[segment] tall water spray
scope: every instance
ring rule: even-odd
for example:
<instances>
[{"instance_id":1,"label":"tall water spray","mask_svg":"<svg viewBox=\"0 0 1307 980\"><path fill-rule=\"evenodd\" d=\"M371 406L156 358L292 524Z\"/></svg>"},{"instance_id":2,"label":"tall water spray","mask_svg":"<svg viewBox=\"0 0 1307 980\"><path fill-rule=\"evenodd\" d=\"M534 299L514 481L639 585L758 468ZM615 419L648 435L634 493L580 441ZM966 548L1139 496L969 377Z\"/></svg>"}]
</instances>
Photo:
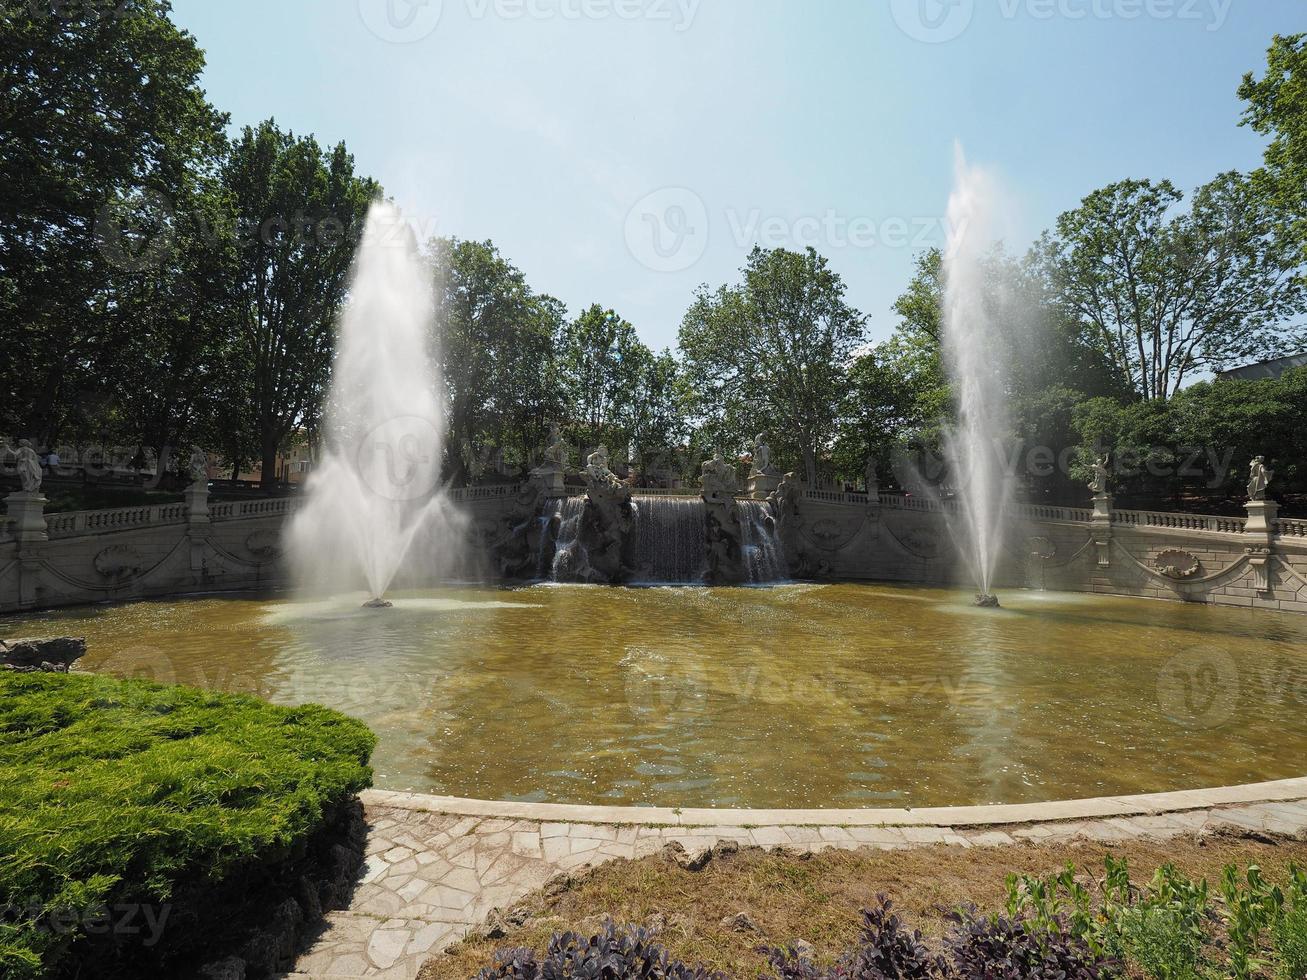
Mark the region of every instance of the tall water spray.
<instances>
[{"instance_id":1,"label":"tall water spray","mask_svg":"<svg viewBox=\"0 0 1307 980\"><path fill-rule=\"evenodd\" d=\"M439 548L456 537L446 532L453 516L440 489L440 474L445 427L432 304L432 282L413 237L397 207L379 201L372 206L356 258L350 294L341 319L329 397L321 458L306 487L307 500L288 530L288 549L298 586L309 591L355 590L363 586L374 600L380 600L402 571L432 567Z\"/></svg>"},{"instance_id":2,"label":"tall water spray","mask_svg":"<svg viewBox=\"0 0 1307 980\"><path fill-rule=\"evenodd\" d=\"M998 446L1009 430L999 331L1001 327L988 300L985 258L997 236L997 189L987 173L968 164L960 146L955 150L955 187L948 205L949 235L944 260L944 299L942 337L946 368L953 383L958 409L958 425L947 435L946 448L958 496L956 512L950 519L983 603L992 602L994 581L1012 489Z\"/></svg>"}]
</instances>

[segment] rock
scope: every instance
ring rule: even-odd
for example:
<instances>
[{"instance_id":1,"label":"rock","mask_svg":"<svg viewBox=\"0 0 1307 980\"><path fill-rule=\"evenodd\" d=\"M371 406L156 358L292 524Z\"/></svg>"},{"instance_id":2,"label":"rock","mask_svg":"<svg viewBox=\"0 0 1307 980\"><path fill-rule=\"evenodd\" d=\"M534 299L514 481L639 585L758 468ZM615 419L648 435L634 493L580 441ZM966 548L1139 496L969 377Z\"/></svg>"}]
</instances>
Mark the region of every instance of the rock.
<instances>
[{"instance_id":1,"label":"rock","mask_svg":"<svg viewBox=\"0 0 1307 980\"><path fill-rule=\"evenodd\" d=\"M222 960L213 962L202 967L199 972L199 977L203 980L246 980L246 963L238 957L231 956Z\"/></svg>"},{"instance_id":2,"label":"rock","mask_svg":"<svg viewBox=\"0 0 1307 980\"><path fill-rule=\"evenodd\" d=\"M543 894L546 899L553 899L559 897L570 889L572 885L572 880L570 876L566 874L558 874L547 881L543 889Z\"/></svg>"},{"instance_id":3,"label":"rock","mask_svg":"<svg viewBox=\"0 0 1307 980\"><path fill-rule=\"evenodd\" d=\"M728 855L732 855L737 854L740 850L740 846L738 842L734 840L720 840L712 849L712 855L714 859L718 859Z\"/></svg>"},{"instance_id":4,"label":"rock","mask_svg":"<svg viewBox=\"0 0 1307 980\"><path fill-rule=\"evenodd\" d=\"M677 841L671 841L662 848L662 858L692 872L701 871L711 861L713 854L712 849L706 849L693 856L689 855L681 843Z\"/></svg>"},{"instance_id":5,"label":"rock","mask_svg":"<svg viewBox=\"0 0 1307 980\"><path fill-rule=\"evenodd\" d=\"M791 944L791 948L798 957L807 960L812 960L816 952L815 947L811 944L801 939L797 939Z\"/></svg>"},{"instance_id":6,"label":"rock","mask_svg":"<svg viewBox=\"0 0 1307 980\"><path fill-rule=\"evenodd\" d=\"M747 914L743 912L739 912L734 915L728 916L721 921L722 926L736 932L758 932L759 930L757 926Z\"/></svg>"},{"instance_id":7,"label":"rock","mask_svg":"<svg viewBox=\"0 0 1307 980\"><path fill-rule=\"evenodd\" d=\"M0 641L0 668L20 672L30 672L67 673L70 667L86 654L86 641L82 638L63 637L59 638L25 638Z\"/></svg>"}]
</instances>

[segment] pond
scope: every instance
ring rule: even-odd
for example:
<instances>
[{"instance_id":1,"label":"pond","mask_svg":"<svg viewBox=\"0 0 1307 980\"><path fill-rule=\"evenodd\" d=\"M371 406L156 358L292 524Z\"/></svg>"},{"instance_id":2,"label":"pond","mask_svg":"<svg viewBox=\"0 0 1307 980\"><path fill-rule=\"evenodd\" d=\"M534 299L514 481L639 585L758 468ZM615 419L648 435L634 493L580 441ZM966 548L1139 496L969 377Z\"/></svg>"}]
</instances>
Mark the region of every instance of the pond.
<instances>
[{"instance_id":1,"label":"pond","mask_svg":"<svg viewBox=\"0 0 1307 980\"><path fill-rule=\"evenodd\" d=\"M85 635L90 647L83 669L253 694L280 703L320 702L363 719L378 733L377 786L464 797L597 804L744 807L849 807L1011 803L1186 789L1301 776L1307 733L1307 618L1196 605L1059 593L1011 592L1000 611L974 609L962 592L849 584L735 589L537 586L511 590L461 586L397 596L393 610L362 611L361 596L316 602L243 596L110 605L0 619L0 635Z\"/></svg>"}]
</instances>

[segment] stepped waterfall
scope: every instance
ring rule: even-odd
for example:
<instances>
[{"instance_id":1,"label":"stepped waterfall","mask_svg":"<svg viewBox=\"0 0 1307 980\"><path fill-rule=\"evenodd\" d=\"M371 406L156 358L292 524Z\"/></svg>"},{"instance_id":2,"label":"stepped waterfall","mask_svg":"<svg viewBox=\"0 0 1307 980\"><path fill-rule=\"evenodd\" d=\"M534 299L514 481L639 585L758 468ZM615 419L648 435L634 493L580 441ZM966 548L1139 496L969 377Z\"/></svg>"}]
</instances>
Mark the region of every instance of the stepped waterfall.
<instances>
[{"instance_id":1,"label":"stepped waterfall","mask_svg":"<svg viewBox=\"0 0 1307 980\"><path fill-rule=\"evenodd\" d=\"M636 516L631 530L630 553L634 584L689 585L703 583L708 561L706 537L706 507L701 497L632 496ZM538 578L543 581L567 581L566 568L577 566L577 551L584 548L581 532L585 511L584 495L548 501L541 516L540 544L536 564ZM764 584L784 581L787 572L781 546L769 522L767 505L762 501L740 500L736 504L742 532L742 549L748 584Z\"/></svg>"}]
</instances>

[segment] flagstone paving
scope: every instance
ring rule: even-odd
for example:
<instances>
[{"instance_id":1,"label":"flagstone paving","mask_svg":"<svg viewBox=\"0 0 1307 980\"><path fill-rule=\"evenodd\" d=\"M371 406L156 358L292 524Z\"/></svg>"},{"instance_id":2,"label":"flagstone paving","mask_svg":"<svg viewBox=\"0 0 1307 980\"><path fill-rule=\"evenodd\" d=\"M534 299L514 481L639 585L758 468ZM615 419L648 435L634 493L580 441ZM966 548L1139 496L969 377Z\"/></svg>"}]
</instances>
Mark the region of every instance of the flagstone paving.
<instances>
[{"instance_id":1,"label":"flagstone paving","mask_svg":"<svg viewBox=\"0 0 1307 980\"><path fill-rule=\"evenodd\" d=\"M614 859L651 856L676 841L692 856L723 840L767 848L786 847L798 850L919 847L940 844L968 847L1012 844L1021 841L1060 843L1076 838L1107 841L1136 837L1163 838L1226 827L1295 836L1307 830L1307 780L1278 784L1264 802L1224 803L1219 791L1174 795L1191 804L1158 813L1159 807L1121 807L1122 801L1089 801L1064 812L1137 811L1132 814L1079 819L1013 821L995 813L994 823L984 824L989 808L962 808L956 811L897 811L881 825L848 825L848 811L835 811L830 825L794 824L753 825L752 818L738 825L688 826L668 816L679 811L657 811L659 826L440 813L440 801L414 804L396 794L370 793L365 798L370 829L366 867L348 910L329 914L321 937L300 959L291 978L413 980L423 962L482 923L493 909L508 907L555 876ZM1030 808L1031 813L1065 807L1066 803ZM950 813L958 814L956 826L938 822ZM489 810L513 811L510 805L483 804ZM584 808L570 808L566 811L585 816ZM1012 807L1007 817L1026 812ZM595 810L596 817L615 812Z\"/></svg>"}]
</instances>

